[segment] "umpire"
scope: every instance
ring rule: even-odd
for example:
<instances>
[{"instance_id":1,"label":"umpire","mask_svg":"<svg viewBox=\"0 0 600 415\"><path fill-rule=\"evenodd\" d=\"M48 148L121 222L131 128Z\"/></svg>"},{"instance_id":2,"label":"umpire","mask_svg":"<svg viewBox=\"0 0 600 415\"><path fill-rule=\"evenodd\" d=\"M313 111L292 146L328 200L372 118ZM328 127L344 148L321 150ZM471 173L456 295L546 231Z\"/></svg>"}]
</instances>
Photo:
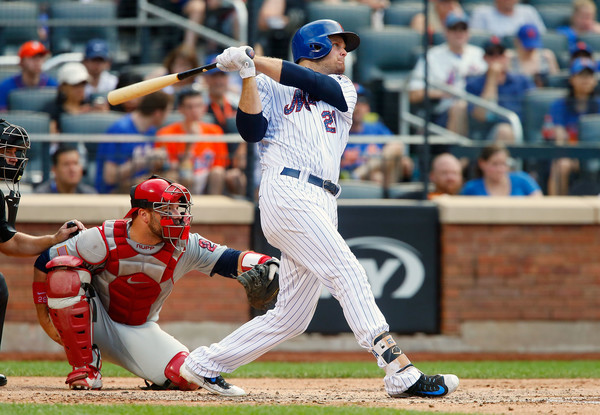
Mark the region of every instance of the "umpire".
<instances>
[{"instance_id":1,"label":"umpire","mask_svg":"<svg viewBox=\"0 0 600 415\"><path fill-rule=\"evenodd\" d=\"M37 255L54 244L64 241L74 232L85 229L79 221L73 221L76 226L67 227L68 223L63 224L54 235L34 236L19 232L14 227L20 198L19 183L27 162L26 153L30 146L29 137L24 128L12 124L0 118L0 181L5 182L9 192L6 197L0 189L0 253L11 256L32 256ZM4 277L0 272L0 345L1 341L6 309L8 300L8 288ZM6 377L0 373L0 386L6 385L7 381Z\"/></svg>"}]
</instances>

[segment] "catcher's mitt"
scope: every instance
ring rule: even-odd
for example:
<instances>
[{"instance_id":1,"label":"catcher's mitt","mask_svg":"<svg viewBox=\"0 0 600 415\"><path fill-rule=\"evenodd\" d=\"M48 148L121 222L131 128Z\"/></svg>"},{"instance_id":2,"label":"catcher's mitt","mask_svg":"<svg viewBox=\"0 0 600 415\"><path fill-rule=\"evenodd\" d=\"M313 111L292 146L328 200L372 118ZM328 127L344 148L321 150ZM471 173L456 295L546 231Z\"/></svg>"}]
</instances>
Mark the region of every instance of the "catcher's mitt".
<instances>
[{"instance_id":1,"label":"catcher's mitt","mask_svg":"<svg viewBox=\"0 0 600 415\"><path fill-rule=\"evenodd\" d=\"M246 291L247 297L250 304L253 308L261 310L266 310L275 305L277 299L277 295L279 291L279 275L278 270L279 266L279 262L275 257L261 264L258 264L249 270L237 276L237 280L243 285Z\"/></svg>"}]
</instances>

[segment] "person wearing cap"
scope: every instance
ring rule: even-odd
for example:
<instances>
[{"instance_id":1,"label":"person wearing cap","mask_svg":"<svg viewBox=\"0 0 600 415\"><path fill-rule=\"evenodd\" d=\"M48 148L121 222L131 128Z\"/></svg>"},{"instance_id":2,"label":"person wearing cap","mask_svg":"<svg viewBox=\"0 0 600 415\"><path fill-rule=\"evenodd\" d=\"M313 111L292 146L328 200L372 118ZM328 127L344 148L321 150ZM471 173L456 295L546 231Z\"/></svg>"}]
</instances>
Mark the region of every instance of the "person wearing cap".
<instances>
[{"instance_id":1,"label":"person wearing cap","mask_svg":"<svg viewBox=\"0 0 600 415\"><path fill-rule=\"evenodd\" d=\"M109 72L111 64L108 43L102 39L91 39L86 45L84 56L83 63L89 73L88 82L85 87L85 97L89 98L93 95L104 95L108 92L115 89L118 82L118 77Z\"/></svg>"},{"instance_id":2,"label":"person wearing cap","mask_svg":"<svg viewBox=\"0 0 600 415\"><path fill-rule=\"evenodd\" d=\"M384 190L384 194L389 192L391 184L410 179L412 175L414 166L410 157L406 156L405 145L398 140L378 143L365 143L355 142L347 144L341 159L340 174L340 179L351 179L373 181L381 185ZM352 117L352 125L349 131L350 135L394 135L379 119L379 115L372 112L370 102L371 94L365 87L359 84L355 84L357 92L357 100Z\"/></svg>"},{"instance_id":3,"label":"person wearing cap","mask_svg":"<svg viewBox=\"0 0 600 415\"><path fill-rule=\"evenodd\" d=\"M559 99L552 103L549 112L554 128L554 137L556 144L561 145L578 142L578 122L580 117L585 114L595 114L600 113L600 98L594 93L598 82L596 77L597 63L589 58L576 58L571 64L569 70L570 74L569 79L568 93L566 97ZM552 195L568 195L569 181L572 172L576 172L579 168L578 160L566 159L559 159L552 162L548 187L548 193Z\"/></svg>"},{"instance_id":4,"label":"person wearing cap","mask_svg":"<svg viewBox=\"0 0 600 415\"><path fill-rule=\"evenodd\" d=\"M525 24L519 30L517 36L514 40L515 48L514 52L509 49L510 70L514 72L532 76L537 87L547 86L549 75L557 74L560 70L556 57L553 51L543 47L539 30L534 24Z\"/></svg>"},{"instance_id":5,"label":"person wearing cap","mask_svg":"<svg viewBox=\"0 0 600 415\"><path fill-rule=\"evenodd\" d=\"M467 77L484 73L488 67L483 57L484 53L482 48L469 44L469 27L467 17L461 14L449 13L445 22L446 28L445 32L446 42L431 48L428 53L428 68L429 80L451 86L461 91L465 90ZM429 90L429 96L435 103L433 110L434 122L462 135L468 135L467 108L466 102L431 86ZM425 60L420 58L412 72L409 87L409 99L412 104L421 104L425 97L425 84L424 80Z\"/></svg>"},{"instance_id":6,"label":"person wearing cap","mask_svg":"<svg viewBox=\"0 0 600 415\"><path fill-rule=\"evenodd\" d=\"M495 0L493 5L484 4L476 6L471 14L470 23L471 30L479 30L500 37L515 36L522 25L526 24L531 24L535 25L541 34L546 33L546 27L539 13L532 5L524 4L519 4L519 0Z\"/></svg>"},{"instance_id":7,"label":"person wearing cap","mask_svg":"<svg viewBox=\"0 0 600 415\"><path fill-rule=\"evenodd\" d=\"M493 36L484 43L484 59L489 66L485 74L468 77L466 91L514 112L522 119L522 111L523 97L527 91L536 87L531 77L509 71L509 61L505 47L497 36ZM484 136L475 138L495 140L505 142L514 142L514 134L510 125L506 120L495 113L480 106L469 104L468 110L470 115L476 120L483 123L483 131L477 131ZM474 132L470 131L473 139Z\"/></svg>"},{"instance_id":8,"label":"person wearing cap","mask_svg":"<svg viewBox=\"0 0 600 415\"><path fill-rule=\"evenodd\" d=\"M567 36L570 48L579 40L582 35L591 34L600 34L600 24L597 20L597 4L592 0L573 0L573 10L572 12L569 26L561 26L556 29L557 32Z\"/></svg>"},{"instance_id":9,"label":"person wearing cap","mask_svg":"<svg viewBox=\"0 0 600 415\"><path fill-rule=\"evenodd\" d=\"M28 41L21 45L18 52L20 60L19 64L21 72L13 76L6 79L0 83L0 111L8 109L8 97L11 91L23 88L48 87L58 87L57 81L42 72L42 66L48 55L50 53L42 43L38 41Z\"/></svg>"}]
</instances>

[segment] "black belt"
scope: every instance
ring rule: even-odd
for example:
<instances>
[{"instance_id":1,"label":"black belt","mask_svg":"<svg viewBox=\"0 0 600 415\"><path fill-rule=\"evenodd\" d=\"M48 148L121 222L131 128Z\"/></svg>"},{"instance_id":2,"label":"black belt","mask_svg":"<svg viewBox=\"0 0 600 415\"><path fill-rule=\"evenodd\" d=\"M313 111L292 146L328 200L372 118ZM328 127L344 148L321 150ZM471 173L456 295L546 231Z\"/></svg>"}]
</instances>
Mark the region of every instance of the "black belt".
<instances>
[{"instance_id":1,"label":"black belt","mask_svg":"<svg viewBox=\"0 0 600 415\"><path fill-rule=\"evenodd\" d=\"M339 185L336 184L329 180L324 180L316 176L309 174L307 182L314 185L324 189L329 192L335 196L339 193L341 189ZM280 174L298 179L301 173L300 170L284 167Z\"/></svg>"}]
</instances>

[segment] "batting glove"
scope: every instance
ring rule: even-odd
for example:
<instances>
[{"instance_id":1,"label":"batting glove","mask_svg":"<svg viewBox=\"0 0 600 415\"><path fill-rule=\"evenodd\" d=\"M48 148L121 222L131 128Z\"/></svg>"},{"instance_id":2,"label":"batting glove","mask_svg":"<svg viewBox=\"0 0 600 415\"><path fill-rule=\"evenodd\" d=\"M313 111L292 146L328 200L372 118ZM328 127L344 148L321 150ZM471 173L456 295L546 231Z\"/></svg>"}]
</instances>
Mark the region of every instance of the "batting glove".
<instances>
[{"instance_id":1,"label":"batting glove","mask_svg":"<svg viewBox=\"0 0 600 415\"><path fill-rule=\"evenodd\" d=\"M247 51L252 49L247 46L243 46L239 47L232 47L228 48L222 53L216 57L217 67L221 70L226 72L239 71L241 78L245 79L256 75L255 66L251 57L249 56Z\"/></svg>"}]
</instances>

